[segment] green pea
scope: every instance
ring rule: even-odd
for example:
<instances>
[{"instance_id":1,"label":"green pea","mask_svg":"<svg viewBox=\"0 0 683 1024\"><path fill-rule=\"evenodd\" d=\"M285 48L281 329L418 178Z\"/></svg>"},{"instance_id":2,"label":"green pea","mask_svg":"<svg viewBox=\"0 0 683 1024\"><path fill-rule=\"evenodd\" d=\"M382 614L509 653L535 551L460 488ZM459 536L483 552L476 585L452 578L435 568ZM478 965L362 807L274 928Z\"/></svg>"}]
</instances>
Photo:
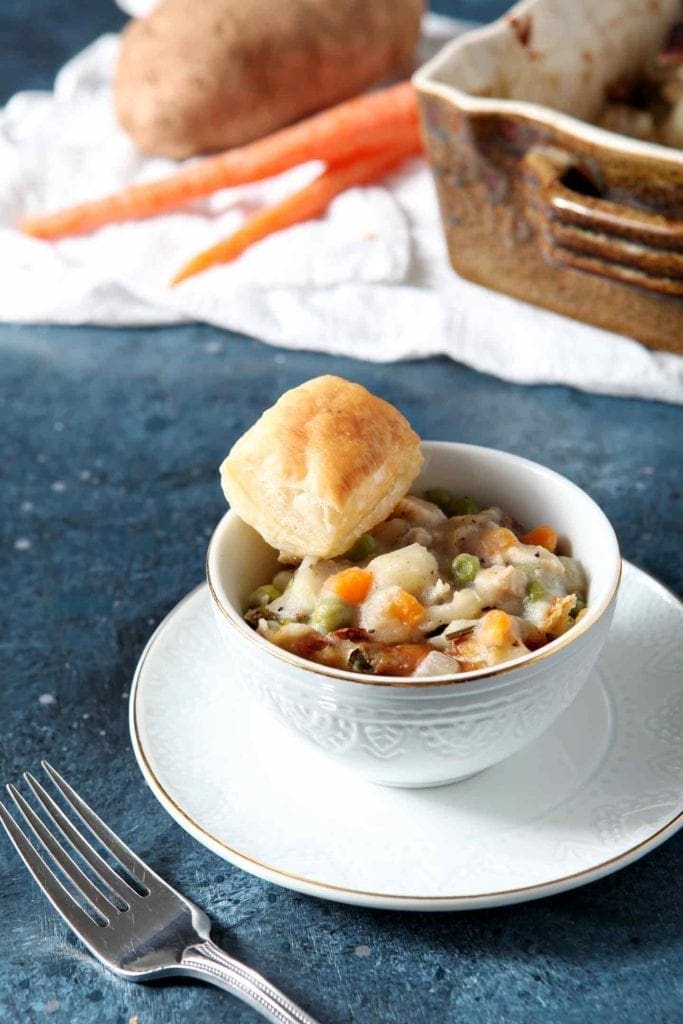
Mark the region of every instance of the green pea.
<instances>
[{"instance_id":1,"label":"green pea","mask_svg":"<svg viewBox=\"0 0 683 1024\"><path fill-rule=\"evenodd\" d=\"M465 585L472 582L475 579L480 568L480 561L476 556L465 553L461 553L454 558L451 564L451 571L454 578L461 584Z\"/></svg>"},{"instance_id":2,"label":"green pea","mask_svg":"<svg viewBox=\"0 0 683 1024\"><path fill-rule=\"evenodd\" d=\"M313 610L310 619L310 625L319 632L325 634L353 624L353 608L335 596L321 599Z\"/></svg>"},{"instance_id":3,"label":"green pea","mask_svg":"<svg viewBox=\"0 0 683 1024\"><path fill-rule=\"evenodd\" d=\"M459 515L477 515L481 510L480 506L475 500L468 496L463 496L452 501L449 514L452 516Z\"/></svg>"},{"instance_id":4,"label":"green pea","mask_svg":"<svg viewBox=\"0 0 683 1024\"><path fill-rule=\"evenodd\" d=\"M281 596L281 591L271 584L267 584L259 587L248 597L248 607L253 608L262 607L270 603Z\"/></svg>"},{"instance_id":5,"label":"green pea","mask_svg":"<svg viewBox=\"0 0 683 1024\"><path fill-rule=\"evenodd\" d=\"M344 557L354 562L361 562L370 557L375 553L377 546L375 538L371 535L366 533L362 535L346 553Z\"/></svg>"},{"instance_id":6,"label":"green pea","mask_svg":"<svg viewBox=\"0 0 683 1024\"><path fill-rule=\"evenodd\" d=\"M527 585L526 589L526 593L530 600L535 601L543 600L547 596L546 591L542 584L532 579Z\"/></svg>"},{"instance_id":7,"label":"green pea","mask_svg":"<svg viewBox=\"0 0 683 1024\"><path fill-rule=\"evenodd\" d=\"M451 514L449 511L454 500L454 496L452 492L446 489L438 488L428 490L424 492L424 498L428 501L436 505L447 515Z\"/></svg>"}]
</instances>

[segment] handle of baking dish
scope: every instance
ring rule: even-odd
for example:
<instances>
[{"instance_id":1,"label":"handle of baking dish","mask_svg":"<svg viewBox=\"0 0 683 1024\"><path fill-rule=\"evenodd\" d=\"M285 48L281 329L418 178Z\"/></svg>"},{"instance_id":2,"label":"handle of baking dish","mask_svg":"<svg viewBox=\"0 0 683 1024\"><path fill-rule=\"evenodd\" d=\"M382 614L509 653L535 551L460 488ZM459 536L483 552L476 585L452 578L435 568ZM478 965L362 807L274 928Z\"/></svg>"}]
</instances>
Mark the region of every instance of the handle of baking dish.
<instances>
[{"instance_id":1,"label":"handle of baking dish","mask_svg":"<svg viewBox=\"0 0 683 1024\"><path fill-rule=\"evenodd\" d=\"M683 220L669 218L649 210L625 205L570 188L571 172L582 174L577 158L564 150L548 146L536 146L528 151L523 160L527 214L538 230L539 242L546 257L552 261L665 295L683 296Z\"/></svg>"}]
</instances>

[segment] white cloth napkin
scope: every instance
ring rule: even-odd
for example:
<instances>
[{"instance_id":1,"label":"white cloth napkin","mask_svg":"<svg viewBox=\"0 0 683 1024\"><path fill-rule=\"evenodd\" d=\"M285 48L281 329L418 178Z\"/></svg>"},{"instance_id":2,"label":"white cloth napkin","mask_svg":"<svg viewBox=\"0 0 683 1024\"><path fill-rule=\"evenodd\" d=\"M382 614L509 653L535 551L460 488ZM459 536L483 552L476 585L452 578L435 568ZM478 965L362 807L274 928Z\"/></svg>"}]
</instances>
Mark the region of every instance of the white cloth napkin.
<instances>
[{"instance_id":1,"label":"white cloth napkin","mask_svg":"<svg viewBox=\"0 0 683 1024\"><path fill-rule=\"evenodd\" d=\"M172 161L142 157L115 124L111 99L111 75L118 45L118 37L107 34L93 43L58 72L53 92L19 92L0 113L0 320L35 323L145 325L201 320L294 349L316 350L376 361L444 354L478 369L516 382L565 384L591 391L683 402L683 358L652 352L635 342L511 299L458 278L448 265L431 178L423 159L417 159L380 185L352 190L335 199L324 217L265 239L231 265L215 268L171 290L167 280L189 257L230 233L251 211L285 194L318 171L312 163L267 182L224 191L179 212L136 223L110 226L88 236L49 243L24 237L12 227L24 213L51 209L111 192L131 182L155 179L173 170ZM427 56L463 26L432 14L425 19L422 56ZM144 10L150 0L127 0L123 6Z\"/></svg>"}]
</instances>

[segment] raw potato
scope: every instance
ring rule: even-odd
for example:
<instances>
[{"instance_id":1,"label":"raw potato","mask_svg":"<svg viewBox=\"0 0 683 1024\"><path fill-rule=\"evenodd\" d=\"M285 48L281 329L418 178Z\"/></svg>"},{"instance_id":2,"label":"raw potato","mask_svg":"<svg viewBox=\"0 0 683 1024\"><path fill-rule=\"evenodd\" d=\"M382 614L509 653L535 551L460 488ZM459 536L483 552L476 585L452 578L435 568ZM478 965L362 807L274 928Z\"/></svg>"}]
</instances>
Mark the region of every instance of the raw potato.
<instances>
[{"instance_id":1,"label":"raw potato","mask_svg":"<svg viewBox=\"0 0 683 1024\"><path fill-rule=\"evenodd\" d=\"M116 112L121 125L142 152L175 158L241 145L267 134L299 118L356 95L405 65L418 39L423 0L163 0L148 17L132 21L124 30L114 82Z\"/></svg>"}]
</instances>

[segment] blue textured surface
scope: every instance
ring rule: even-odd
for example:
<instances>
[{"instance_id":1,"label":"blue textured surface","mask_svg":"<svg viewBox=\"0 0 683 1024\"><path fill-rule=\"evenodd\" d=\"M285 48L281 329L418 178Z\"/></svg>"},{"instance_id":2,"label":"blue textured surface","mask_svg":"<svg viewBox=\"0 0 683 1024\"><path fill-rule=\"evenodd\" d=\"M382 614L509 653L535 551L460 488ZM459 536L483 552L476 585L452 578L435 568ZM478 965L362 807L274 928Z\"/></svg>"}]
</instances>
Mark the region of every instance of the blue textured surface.
<instances>
[{"instance_id":1,"label":"blue textured surface","mask_svg":"<svg viewBox=\"0 0 683 1024\"><path fill-rule=\"evenodd\" d=\"M671 406L588 396L564 388L517 388L440 359L382 367L318 355L289 353L201 325L151 330L0 327L0 438L2 573L0 780L14 780L46 756L70 776L101 812L156 869L211 913L218 941L279 984L327 1024L389 1024L593 1022L674 1024L682 1020L680 983L682 968L680 865L683 843L680 836L623 872L572 893L507 909L430 916L368 911L331 904L283 891L231 867L195 843L166 816L144 785L129 747L126 696L136 661L149 633L176 601L200 580L207 536L224 508L215 469L230 444L280 392L315 374L332 371L360 381L398 405L424 437L466 440L526 454L563 472L592 493L614 522L625 554L679 592L683 587L679 540L683 412ZM0 1021L124 1024L135 1014L141 1024L256 1021L257 1017L226 995L195 983L134 987L106 973L81 949L28 878L6 842L0 841ZM59 31L76 48L84 42L74 2ZM112 17L110 6L89 4L93 35Z\"/></svg>"}]
</instances>

